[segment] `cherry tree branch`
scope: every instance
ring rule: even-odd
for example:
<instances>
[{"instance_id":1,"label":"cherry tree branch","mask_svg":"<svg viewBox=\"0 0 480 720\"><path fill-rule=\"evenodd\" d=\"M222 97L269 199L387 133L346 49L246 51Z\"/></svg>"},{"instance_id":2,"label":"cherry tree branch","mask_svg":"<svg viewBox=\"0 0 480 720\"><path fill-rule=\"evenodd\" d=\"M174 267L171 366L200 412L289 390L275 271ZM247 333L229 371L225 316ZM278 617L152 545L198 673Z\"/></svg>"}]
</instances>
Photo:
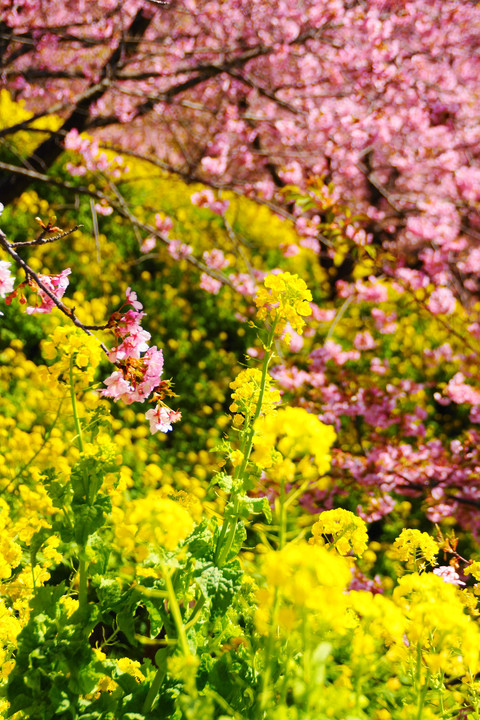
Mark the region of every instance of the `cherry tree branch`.
<instances>
[{"instance_id":1,"label":"cherry tree branch","mask_svg":"<svg viewBox=\"0 0 480 720\"><path fill-rule=\"evenodd\" d=\"M75 128L80 132L85 128L90 112L91 106L102 97L111 84L112 79L123 54L130 56L134 53L143 36L151 22L152 17L146 15L139 9L128 30L128 34L132 41L126 48L121 41L102 68L100 81L87 89L79 98L76 103L73 111L63 124L60 132L64 134ZM35 171L40 171L48 169L64 150L58 140L58 133L50 137L35 150L26 163ZM4 204L8 204L25 190L30 183L28 176L17 175L14 180L9 176L4 177L0 184L0 195Z\"/></svg>"},{"instance_id":2,"label":"cherry tree branch","mask_svg":"<svg viewBox=\"0 0 480 720\"><path fill-rule=\"evenodd\" d=\"M0 169L8 170L10 172L25 175L33 180L55 185L64 189L80 194L106 201L118 214L127 219L136 227L159 240L164 244L168 246L171 240L164 235L156 228L149 224L141 222L128 208L126 201L119 202L118 196L116 200L100 191L93 191L86 187L82 186L77 186L66 181L60 181L41 173L5 163L0 162ZM200 261L189 255L184 258L188 263L205 273L218 280L223 284L228 286L237 293L239 292L233 283L222 273L210 268ZM116 191L118 194L118 187Z\"/></svg>"},{"instance_id":3,"label":"cherry tree branch","mask_svg":"<svg viewBox=\"0 0 480 720\"><path fill-rule=\"evenodd\" d=\"M48 297L61 312L69 318L73 324L82 330L88 335L93 336L92 330L97 330L104 329L108 326L88 326L83 324L76 315L73 309L69 308L60 300L56 296L25 261L15 252L12 245L8 241L4 232L0 228L0 245L14 261L25 273L27 280L31 278L42 292ZM108 356L109 350L103 342L99 343L105 354ZM70 234L74 231L73 229L64 234Z\"/></svg>"}]
</instances>

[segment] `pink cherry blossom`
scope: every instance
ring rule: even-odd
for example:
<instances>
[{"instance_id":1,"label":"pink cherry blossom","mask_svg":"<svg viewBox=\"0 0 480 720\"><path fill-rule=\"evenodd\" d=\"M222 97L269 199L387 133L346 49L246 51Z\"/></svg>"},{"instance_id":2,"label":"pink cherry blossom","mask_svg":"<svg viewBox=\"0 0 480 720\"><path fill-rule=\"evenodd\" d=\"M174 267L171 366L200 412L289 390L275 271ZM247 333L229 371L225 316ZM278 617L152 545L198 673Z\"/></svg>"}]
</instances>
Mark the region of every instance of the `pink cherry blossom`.
<instances>
[{"instance_id":1,"label":"pink cherry blossom","mask_svg":"<svg viewBox=\"0 0 480 720\"><path fill-rule=\"evenodd\" d=\"M207 292L217 295L222 286L222 282L212 277L205 273L202 273L200 280L200 287Z\"/></svg>"},{"instance_id":2,"label":"pink cherry blossom","mask_svg":"<svg viewBox=\"0 0 480 720\"><path fill-rule=\"evenodd\" d=\"M378 345L368 330L357 334L356 335L353 342L355 348L359 350L367 350L375 348Z\"/></svg>"},{"instance_id":3,"label":"pink cherry blossom","mask_svg":"<svg viewBox=\"0 0 480 720\"><path fill-rule=\"evenodd\" d=\"M143 253L148 253L152 251L155 247L156 245L156 241L155 237L151 236L146 238L140 247L140 251Z\"/></svg>"},{"instance_id":4,"label":"pink cherry blossom","mask_svg":"<svg viewBox=\"0 0 480 720\"><path fill-rule=\"evenodd\" d=\"M210 251L205 251L203 254L203 258L207 267L214 269L221 270L225 269L229 265L229 261L224 255L223 251L219 249L215 248Z\"/></svg>"},{"instance_id":5,"label":"pink cherry blossom","mask_svg":"<svg viewBox=\"0 0 480 720\"><path fill-rule=\"evenodd\" d=\"M161 405L157 405L155 409L148 410L145 415L150 424L150 431L153 435L157 432L167 433L172 430L172 423L179 421L181 418L181 413L173 411Z\"/></svg>"},{"instance_id":6,"label":"pink cherry blossom","mask_svg":"<svg viewBox=\"0 0 480 720\"><path fill-rule=\"evenodd\" d=\"M131 386L125 379L121 371L115 371L103 382L108 388L100 390L100 394L105 397L109 397L117 401L128 394L131 390Z\"/></svg>"},{"instance_id":7,"label":"pink cherry blossom","mask_svg":"<svg viewBox=\"0 0 480 720\"><path fill-rule=\"evenodd\" d=\"M181 242L180 240L175 239L169 242L168 251L172 258L176 260L180 260L187 257L191 255L194 249L189 245Z\"/></svg>"},{"instance_id":8,"label":"pink cherry blossom","mask_svg":"<svg viewBox=\"0 0 480 720\"><path fill-rule=\"evenodd\" d=\"M9 269L11 265L11 263L7 261L0 261L0 297L4 298L8 294L12 292L14 287L14 276L12 276Z\"/></svg>"},{"instance_id":9,"label":"pink cherry blossom","mask_svg":"<svg viewBox=\"0 0 480 720\"><path fill-rule=\"evenodd\" d=\"M428 308L434 315L443 314L449 315L455 310L456 300L450 289L445 287L437 287L432 293L427 304Z\"/></svg>"},{"instance_id":10,"label":"pink cherry blossom","mask_svg":"<svg viewBox=\"0 0 480 720\"><path fill-rule=\"evenodd\" d=\"M69 284L68 275L71 274L71 269L67 268L57 275L55 276L40 275L38 276L41 281L52 294L59 300L62 298ZM27 314L42 313L50 313L55 306L53 300L40 288L38 288L38 295L41 301L40 306L27 306L26 311Z\"/></svg>"},{"instance_id":11,"label":"pink cherry blossom","mask_svg":"<svg viewBox=\"0 0 480 720\"><path fill-rule=\"evenodd\" d=\"M445 389L445 394L454 402L458 404L467 403L474 405L480 405L480 391L465 382L465 376L459 371L448 383Z\"/></svg>"},{"instance_id":12,"label":"pink cherry blossom","mask_svg":"<svg viewBox=\"0 0 480 720\"><path fill-rule=\"evenodd\" d=\"M168 216L163 216L157 213L155 216L155 224L156 228L166 236L168 236L168 234L173 227L173 223L172 219Z\"/></svg>"},{"instance_id":13,"label":"pink cherry blossom","mask_svg":"<svg viewBox=\"0 0 480 720\"><path fill-rule=\"evenodd\" d=\"M461 580L459 576L454 567L450 566L440 566L433 569L433 573L439 577L445 582L451 584L459 586L464 586L467 584Z\"/></svg>"},{"instance_id":14,"label":"pink cherry blossom","mask_svg":"<svg viewBox=\"0 0 480 720\"><path fill-rule=\"evenodd\" d=\"M211 189L205 189L191 195L191 203L199 207L205 207L219 215L223 215L229 207L229 201L226 200L222 201L216 199Z\"/></svg>"},{"instance_id":15,"label":"pink cherry blossom","mask_svg":"<svg viewBox=\"0 0 480 720\"><path fill-rule=\"evenodd\" d=\"M137 300L137 294L128 287L126 291L127 303L131 304L134 309L135 310L140 311L143 309L143 305Z\"/></svg>"}]
</instances>

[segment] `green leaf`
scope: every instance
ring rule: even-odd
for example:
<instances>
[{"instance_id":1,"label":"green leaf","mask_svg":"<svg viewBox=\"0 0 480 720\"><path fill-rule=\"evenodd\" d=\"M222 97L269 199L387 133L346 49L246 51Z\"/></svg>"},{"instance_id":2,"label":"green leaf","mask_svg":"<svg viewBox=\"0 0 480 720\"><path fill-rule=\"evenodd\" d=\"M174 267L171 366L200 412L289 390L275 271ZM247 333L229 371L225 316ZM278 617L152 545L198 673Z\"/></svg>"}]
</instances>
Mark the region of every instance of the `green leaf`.
<instances>
[{"instance_id":1,"label":"green leaf","mask_svg":"<svg viewBox=\"0 0 480 720\"><path fill-rule=\"evenodd\" d=\"M247 537L246 527L244 523L240 521L236 525L234 538L228 555L226 558L227 562L232 559L236 557L244 544Z\"/></svg>"},{"instance_id":2,"label":"green leaf","mask_svg":"<svg viewBox=\"0 0 480 720\"><path fill-rule=\"evenodd\" d=\"M111 503L110 499L107 495L99 494L93 504L89 505L82 501L72 501L72 507L74 518L74 538L79 545L85 547L89 536L98 530L104 524L106 516L111 512Z\"/></svg>"},{"instance_id":3,"label":"green leaf","mask_svg":"<svg viewBox=\"0 0 480 720\"><path fill-rule=\"evenodd\" d=\"M219 568L212 563L205 563L202 568L201 564L196 568L201 570L200 574L195 577L196 582L200 588L205 598L210 601L213 616L220 615L226 612L231 604L236 593L240 586L240 581L243 573L237 561Z\"/></svg>"},{"instance_id":4,"label":"green leaf","mask_svg":"<svg viewBox=\"0 0 480 720\"><path fill-rule=\"evenodd\" d=\"M103 575L107 571L108 563L111 551L111 546L97 533L95 533L89 537L87 549L90 560L89 573Z\"/></svg>"},{"instance_id":5,"label":"green leaf","mask_svg":"<svg viewBox=\"0 0 480 720\"><path fill-rule=\"evenodd\" d=\"M203 520L193 531L186 541L190 553L193 557L204 560L213 558L215 546L214 541L214 534L210 528L208 520Z\"/></svg>"},{"instance_id":6,"label":"green leaf","mask_svg":"<svg viewBox=\"0 0 480 720\"><path fill-rule=\"evenodd\" d=\"M219 486L222 490L228 493L232 492L233 484L233 478L226 473L220 472L215 475L210 482L209 487L215 486Z\"/></svg>"},{"instance_id":7,"label":"green leaf","mask_svg":"<svg viewBox=\"0 0 480 720\"><path fill-rule=\"evenodd\" d=\"M236 517L246 520L253 514L264 514L268 522L271 522L272 515L270 505L267 497L252 498L246 495L244 495L237 498L236 505L230 502L225 511L225 517L235 518Z\"/></svg>"}]
</instances>

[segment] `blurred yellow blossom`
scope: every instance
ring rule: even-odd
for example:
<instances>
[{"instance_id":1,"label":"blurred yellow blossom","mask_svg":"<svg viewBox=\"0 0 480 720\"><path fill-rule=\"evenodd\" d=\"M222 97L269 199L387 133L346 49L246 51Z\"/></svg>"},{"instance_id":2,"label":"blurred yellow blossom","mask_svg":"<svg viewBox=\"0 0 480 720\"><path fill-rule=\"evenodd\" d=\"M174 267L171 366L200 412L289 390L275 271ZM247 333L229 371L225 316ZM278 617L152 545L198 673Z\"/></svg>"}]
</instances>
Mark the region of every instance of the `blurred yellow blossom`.
<instances>
[{"instance_id":1,"label":"blurred yellow blossom","mask_svg":"<svg viewBox=\"0 0 480 720\"><path fill-rule=\"evenodd\" d=\"M302 335L305 322L303 318L311 314L311 309L309 304L312 300L312 296L304 280L288 272L267 275L264 281L264 286L259 289L255 298L255 303L258 309L258 319L267 320L275 324L275 334L281 334L287 323L298 333Z\"/></svg>"},{"instance_id":2,"label":"blurred yellow blossom","mask_svg":"<svg viewBox=\"0 0 480 720\"><path fill-rule=\"evenodd\" d=\"M358 557L362 555L368 546L368 536L366 524L362 519L351 512L341 508L322 512L317 522L313 525L312 530L313 537L311 543L324 543L323 536L332 537L331 541L332 545L340 555L346 555L350 553Z\"/></svg>"},{"instance_id":3,"label":"blurred yellow blossom","mask_svg":"<svg viewBox=\"0 0 480 720\"><path fill-rule=\"evenodd\" d=\"M229 408L231 412L243 415L247 420L253 416L260 396L262 379L262 373L259 369L249 368L240 372L235 379L229 386L234 392L232 394L232 402ZM280 402L281 398L279 390L272 386L272 380L267 373L265 381L265 388L262 400L261 413L266 415L274 410L276 405Z\"/></svg>"}]
</instances>

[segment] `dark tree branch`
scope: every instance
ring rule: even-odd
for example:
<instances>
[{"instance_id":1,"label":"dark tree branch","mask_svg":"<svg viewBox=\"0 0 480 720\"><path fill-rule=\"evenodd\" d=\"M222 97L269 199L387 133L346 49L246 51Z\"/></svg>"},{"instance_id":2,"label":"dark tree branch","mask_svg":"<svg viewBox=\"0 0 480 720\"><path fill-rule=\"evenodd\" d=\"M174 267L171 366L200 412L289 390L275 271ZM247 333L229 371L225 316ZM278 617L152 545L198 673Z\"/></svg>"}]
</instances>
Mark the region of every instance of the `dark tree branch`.
<instances>
[{"instance_id":1,"label":"dark tree branch","mask_svg":"<svg viewBox=\"0 0 480 720\"><path fill-rule=\"evenodd\" d=\"M122 57L133 55L152 19L139 10L128 29L128 35L133 41L126 46L121 41L102 69L100 81L91 87L80 96L73 111L64 123L59 132L66 135L71 129L76 129L80 132L84 130L88 119L91 105L100 99L111 84L111 80ZM36 149L35 153L28 159L27 163L32 170L41 172L48 169L64 150L58 139L58 132L50 137ZM0 195L4 204L9 204L22 193L31 184L28 175L15 174L13 178L9 175L4 175L0 182Z\"/></svg>"},{"instance_id":2,"label":"dark tree branch","mask_svg":"<svg viewBox=\"0 0 480 720\"><path fill-rule=\"evenodd\" d=\"M0 162L0 169L7 170L14 174L26 175L30 180L30 182L34 180L57 186L75 193L84 195L105 201L120 215L131 222L133 226L156 238L166 245L169 245L170 239L165 236L154 227L141 221L129 211L125 202L120 202L100 191L93 191L83 186L77 186L71 183L64 181L60 181L47 175L34 171ZM239 292L233 283L222 273L208 267L203 263L191 256L186 256L187 262L203 272L218 280L229 287L236 292Z\"/></svg>"},{"instance_id":3,"label":"dark tree branch","mask_svg":"<svg viewBox=\"0 0 480 720\"><path fill-rule=\"evenodd\" d=\"M56 296L45 284L26 262L16 253L12 246L8 241L5 234L0 229L0 245L14 261L25 273L27 279L32 278L36 285L44 294L48 296L58 309L70 319L73 324L89 335L93 335L90 329L98 329L83 324L76 316L74 310L69 308L60 300ZM108 356L109 351L105 344L100 342L103 351ZM70 230L65 234L70 234L74 230Z\"/></svg>"}]
</instances>

